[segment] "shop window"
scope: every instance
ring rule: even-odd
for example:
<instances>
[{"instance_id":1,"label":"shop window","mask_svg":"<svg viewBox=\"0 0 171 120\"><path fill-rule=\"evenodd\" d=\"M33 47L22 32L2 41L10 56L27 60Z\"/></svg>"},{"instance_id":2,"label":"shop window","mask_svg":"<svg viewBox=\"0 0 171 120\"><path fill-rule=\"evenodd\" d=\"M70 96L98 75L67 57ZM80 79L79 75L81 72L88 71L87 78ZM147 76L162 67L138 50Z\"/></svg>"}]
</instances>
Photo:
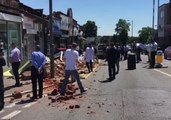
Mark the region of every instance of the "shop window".
<instances>
[{"instance_id":1,"label":"shop window","mask_svg":"<svg viewBox=\"0 0 171 120\"><path fill-rule=\"evenodd\" d=\"M9 22L8 23L8 36L9 44L11 44L13 42L17 44L17 46L21 47L20 46L20 43L19 45L20 41L20 24L19 23Z\"/></svg>"}]
</instances>

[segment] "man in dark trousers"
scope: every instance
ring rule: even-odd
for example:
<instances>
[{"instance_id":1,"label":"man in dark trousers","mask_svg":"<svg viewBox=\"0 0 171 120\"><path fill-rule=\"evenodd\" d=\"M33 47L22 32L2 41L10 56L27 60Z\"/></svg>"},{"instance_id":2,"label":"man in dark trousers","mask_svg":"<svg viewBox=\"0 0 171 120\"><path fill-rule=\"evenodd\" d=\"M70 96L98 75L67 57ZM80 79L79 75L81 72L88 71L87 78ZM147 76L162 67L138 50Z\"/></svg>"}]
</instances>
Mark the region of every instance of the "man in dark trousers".
<instances>
[{"instance_id":1,"label":"man in dark trousers","mask_svg":"<svg viewBox=\"0 0 171 120\"><path fill-rule=\"evenodd\" d=\"M4 107L4 88L3 75L3 66L7 65L6 64L5 59L3 57L3 49L1 47L3 46L0 45L0 109L1 111Z\"/></svg>"},{"instance_id":2,"label":"man in dark trousers","mask_svg":"<svg viewBox=\"0 0 171 120\"><path fill-rule=\"evenodd\" d=\"M15 86L18 87L22 85L19 80L19 73L18 72L21 60L21 55L20 50L16 47L16 43L12 43L11 46L12 48L10 56L10 60L12 67L12 69L16 82Z\"/></svg>"},{"instance_id":3,"label":"man in dark trousers","mask_svg":"<svg viewBox=\"0 0 171 120\"><path fill-rule=\"evenodd\" d=\"M42 98L43 92L43 80L44 68L46 61L45 55L41 52L40 51L40 47L38 44L36 47L36 50L32 52L32 60L31 75L32 85L33 95L31 99L33 100L37 99L37 80L38 78L39 90L39 98Z\"/></svg>"},{"instance_id":4,"label":"man in dark trousers","mask_svg":"<svg viewBox=\"0 0 171 120\"><path fill-rule=\"evenodd\" d=\"M155 57L157 50L158 44L154 41L156 40L152 40L151 44L150 45L150 53L151 51L150 58L150 67L148 68L154 68L155 64Z\"/></svg>"},{"instance_id":5,"label":"man in dark trousers","mask_svg":"<svg viewBox=\"0 0 171 120\"><path fill-rule=\"evenodd\" d=\"M109 48L107 50L106 59L108 63L108 67L109 77L109 81L111 81L115 79L115 73L116 75L115 71L116 57L116 48L115 50L114 45L115 44L111 43Z\"/></svg>"}]
</instances>

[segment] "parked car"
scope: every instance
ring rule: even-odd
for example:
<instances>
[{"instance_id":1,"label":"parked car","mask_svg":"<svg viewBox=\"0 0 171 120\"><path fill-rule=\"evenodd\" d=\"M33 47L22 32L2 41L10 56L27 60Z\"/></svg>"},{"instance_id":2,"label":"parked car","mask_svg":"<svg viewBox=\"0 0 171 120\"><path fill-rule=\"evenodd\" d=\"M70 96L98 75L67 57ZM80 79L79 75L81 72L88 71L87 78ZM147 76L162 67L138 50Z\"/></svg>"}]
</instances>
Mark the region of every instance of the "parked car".
<instances>
[{"instance_id":1,"label":"parked car","mask_svg":"<svg viewBox=\"0 0 171 120\"><path fill-rule=\"evenodd\" d=\"M106 46L103 44L99 44L97 47L97 57L100 58L105 58L106 54Z\"/></svg>"},{"instance_id":2,"label":"parked car","mask_svg":"<svg viewBox=\"0 0 171 120\"><path fill-rule=\"evenodd\" d=\"M171 59L171 46L168 46L164 51L164 59Z\"/></svg>"}]
</instances>

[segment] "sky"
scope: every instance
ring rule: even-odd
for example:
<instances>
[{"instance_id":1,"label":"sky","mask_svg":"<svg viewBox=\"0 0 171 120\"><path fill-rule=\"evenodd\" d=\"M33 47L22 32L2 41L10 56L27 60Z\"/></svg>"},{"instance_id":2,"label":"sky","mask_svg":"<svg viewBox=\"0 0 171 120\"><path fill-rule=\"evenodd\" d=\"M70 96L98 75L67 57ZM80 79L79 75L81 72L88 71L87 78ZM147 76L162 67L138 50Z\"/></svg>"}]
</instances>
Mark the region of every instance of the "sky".
<instances>
[{"instance_id":1,"label":"sky","mask_svg":"<svg viewBox=\"0 0 171 120\"><path fill-rule=\"evenodd\" d=\"M103 35L111 35L115 34L115 29L119 19L123 19L131 21L133 21L133 25L131 23L130 30L128 34L130 37L131 35L131 27L133 26L133 36L138 36L138 31L142 29L142 27L148 27L146 26L152 27L153 5L153 0L52 0L53 6L53 11L60 11L66 14L68 8L72 8L73 16L74 19L81 25L85 24L88 20L93 21L95 22L98 27L98 29L97 34L102 36ZM47 15L49 14L49 0L20 0L22 3L33 8L34 9L44 9L44 14ZM155 0L155 17L154 22L156 28L157 25L157 16L158 0ZM159 0L161 5L169 2L169 0Z\"/></svg>"}]
</instances>

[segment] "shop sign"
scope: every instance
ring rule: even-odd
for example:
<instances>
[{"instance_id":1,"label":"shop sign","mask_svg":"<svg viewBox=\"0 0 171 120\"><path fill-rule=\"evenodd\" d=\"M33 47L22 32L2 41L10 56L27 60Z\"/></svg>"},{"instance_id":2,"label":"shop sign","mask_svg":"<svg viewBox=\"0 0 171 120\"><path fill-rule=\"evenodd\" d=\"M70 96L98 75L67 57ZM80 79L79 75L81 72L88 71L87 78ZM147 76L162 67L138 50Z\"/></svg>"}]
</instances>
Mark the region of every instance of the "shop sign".
<instances>
[{"instance_id":1,"label":"shop sign","mask_svg":"<svg viewBox=\"0 0 171 120\"><path fill-rule=\"evenodd\" d=\"M53 24L52 22L53 30L53 34L58 36L59 35L63 34L62 33L60 30L60 28L61 24L59 20L53 19Z\"/></svg>"},{"instance_id":2,"label":"shop sign","mask_svg":"<svg viewBox=\"0 0 171 120\"><path fill-rule=\"evenodd\" d=\"M24 16L23 25L23 29L33 29L33 19L32 19L28 17Z\"/></svg>"},{"instance_id":3,"label":"shop sign","mask_svg":"<svg viewBox=\"0 0 171 120\"><path fill-rule=\"evenodd\" d=\"M68 17L61 14L60 16L61 18L61 30L68 30Z\"/></svg>"}]
</instances>

